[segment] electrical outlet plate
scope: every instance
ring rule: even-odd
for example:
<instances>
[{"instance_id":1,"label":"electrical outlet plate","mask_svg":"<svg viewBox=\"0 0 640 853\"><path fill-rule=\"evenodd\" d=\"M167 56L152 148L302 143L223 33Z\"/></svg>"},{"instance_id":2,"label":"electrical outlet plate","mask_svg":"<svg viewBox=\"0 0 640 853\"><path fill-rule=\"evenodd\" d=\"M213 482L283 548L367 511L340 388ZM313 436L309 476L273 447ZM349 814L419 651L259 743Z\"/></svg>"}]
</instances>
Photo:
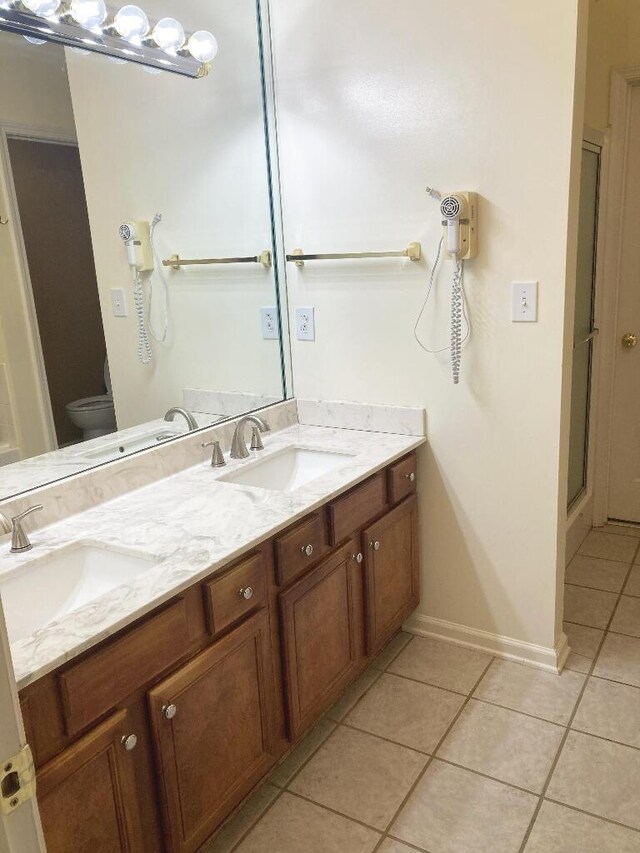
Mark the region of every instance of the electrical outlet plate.
<instances>
[{"instance_id":1,"label":"electrical outlet plate","mask_svg":"<svg viewBox=\"0 0 640 853\"><path fill-rule=\"evenodd\" d=\"M277 311L275 305L270 307L261 307L261 316L262 336L264 340L278 340L279 338L278 322Z\"/></svg>"},{"instance_id":2,"label":"electrical outlet plate","mask_svg":"<svg viewBox=\"0 0 640 853\"><path fill-rule=\"evenodd\" d=\"M315 319L313 307L301 307L296 309L296 319L297 339L301 341L315 341Z\"/></svg>"},{"instance_id":3,"label":"electrical outlet plate","mask_svg":"<svg viewBox=\"0 0 640 853\"><path fill-rule=\"evenodd\" d=\"M514 282L512 285L512 322L537 322L538 316L538 282Z\"/></svg>"},{"instance_id":4,"label":"electrical outlet plate","mask_svg":"<svg viewBox=\"0 0 640 853\"><path fill-rule=\"evenodd\" d=\"M114 317L127 317L128 315L125 290L122 288L111 289L112 310Z\"/></svg>"}]
</instances>

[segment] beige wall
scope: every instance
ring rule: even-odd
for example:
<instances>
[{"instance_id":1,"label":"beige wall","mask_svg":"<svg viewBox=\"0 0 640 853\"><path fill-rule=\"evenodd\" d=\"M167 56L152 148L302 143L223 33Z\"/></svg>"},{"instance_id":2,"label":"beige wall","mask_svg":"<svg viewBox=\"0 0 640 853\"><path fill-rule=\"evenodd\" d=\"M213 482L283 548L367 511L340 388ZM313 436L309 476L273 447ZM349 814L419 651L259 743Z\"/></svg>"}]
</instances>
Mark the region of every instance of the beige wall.
<instances>
[{"instance_id":1,"label":"beige wall","mask_svg":"<svg viewBox=\"0 0 640 853\"><path fill-rule=\"evenodd\" d=\"M276 63L286 245L319 252L396 249L421 239L427 260L416 266L407 261L321 263L288 269L291 306L316 306L317 343L293 342L295 392L298 396L426 406L430 448L423 454L422 484L423 597L420 616L445 621L551 648L558 640L558 555L564 552L564 536L557 519L565 512L567 375L563 371L564 328L572 323L571 263L576 244L566 242L577 191L570 183L572 159L577 153L573 126L578 0L505 3L501 0L462 0L454 6L444 1L401 0L391 6L383 0L272 1ZM414 324L423 301L440 234L438 209L425 193L426 184L445 190L475 189L481 194L480 255L466 266L466 284L473 334L464 351L461 386L452 386L447 356L426 355L413 340ZM510 323L510 281L540 281L540 322L528 325ZM447 263L421 331L442 347L448 342L449 312L447 290L452 267Z\"/></svg>"},{"instance_id":2,"label":"beige wall","mask_svg":"<svg viewBox=\"0 0 640 853\"><path fill-rule=\"evenodd\" d=\"M634 65L640 64L640 4L635 0L590 0L587 85L585 120L587 126L602 130L607 128L609 121L610 76L611 67Z\"/></svg>"},{"instance_id":3,"label":"beige wall","mask_svg":"<svg viewBox=\"0 0 640 853\"><path fill-rule=\"evenodd\" d=\"M6 344L10 383L13 389L14 415L18 443L24 458L51 450L48 428L47 404L42 397L38 373L39 368L38 343L33 337L28 319L31 309L24 285L21 265L19 237L14 220L8 227L0 227L0 317ZM0 125L4 129L27 129L36 134L52 135L73 139L75 132L63 51L59 48L32 46L21 38L2 33L0 37ZM9 170L4 150L0 146L0 215L10 216Z\"/></svg>"},{"instance_id":4,"label":"beige wall","mask_svg":"<svg viewBox=\"0 0 640 853\"><path fill-rule=\"evenodd\" d=\"M276 305L273 274L258 265L192 268L177 273L162 271L168 283L170 329L166 345L154 342L155 362L149 367L137 362L137 324L133 304L131 276L118 231L119 224L130 219L150 220L159 211L164 218L156 233L158 253L163 259L175 253L187 258L255 255L272 245L254 0L219 0L214 5L190 0L180 4L180 18L187 29L204 28L215 32L220 48L209 78L195 81L171 75L152 76L139 67L115 65L105 59L68 54L69 75L86 188L109 360L119 427L126 427L160 416L172 405L180 404L184 387L282 396L279 341L261 339L260 306ZM109 290L126 288L129 318L113 318ZM152 19L175 12L175 0L154 0L144 6ZM159 272L154 277L154 297L157 306L163 297Z\"/></svg>"}]
</instances>

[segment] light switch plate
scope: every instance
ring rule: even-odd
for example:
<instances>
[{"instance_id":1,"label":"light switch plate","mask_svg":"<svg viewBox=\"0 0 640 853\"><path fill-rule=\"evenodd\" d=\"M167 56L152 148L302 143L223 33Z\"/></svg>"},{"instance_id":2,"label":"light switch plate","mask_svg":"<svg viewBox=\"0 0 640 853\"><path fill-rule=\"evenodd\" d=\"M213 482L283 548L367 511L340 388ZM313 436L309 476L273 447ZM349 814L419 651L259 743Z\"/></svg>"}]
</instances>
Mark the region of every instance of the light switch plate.
<instances>
[{"instance_id":1,"label":"light switch plate","mask_svg":"<svg viewBox=\"0 0 640 853\"><path fill-rule=\"evenodd\" d=\"M279 339L278 320L276 306L272 306L270 307L261 307L261 316L262 336L264 340L275 340Z\"/></svg>"},{"instance_id":2,"label":"light switch plate","mask_svg":"<svg viewBox=\"0 0 640 853\"><path fill-rule=\"evenodd\" d=\"M114 317L127 317L128 315L125 290L122 288L111 289L112 310Z\"/></svg>"},{"instance_id":3,"label":"light switch plate","mask_svg":"<svg viewBox=\"0 0 640 853\"><path fill-rule=\"evenodd\" d=\"M301 341L315 341L315 319L313 307L301 307L296 309L296 319L297 339Z\"/></svg>"},{"instance_id":4,"label":"light switch plate","mask_svg":"<svg viewBox=\"0 0 640 853\"><path fill-rule=\"evenodd\" d=\"M514 282L512 285L512 322L537 322L538 318L538 282Z\"/></svg>"}]
</instances>

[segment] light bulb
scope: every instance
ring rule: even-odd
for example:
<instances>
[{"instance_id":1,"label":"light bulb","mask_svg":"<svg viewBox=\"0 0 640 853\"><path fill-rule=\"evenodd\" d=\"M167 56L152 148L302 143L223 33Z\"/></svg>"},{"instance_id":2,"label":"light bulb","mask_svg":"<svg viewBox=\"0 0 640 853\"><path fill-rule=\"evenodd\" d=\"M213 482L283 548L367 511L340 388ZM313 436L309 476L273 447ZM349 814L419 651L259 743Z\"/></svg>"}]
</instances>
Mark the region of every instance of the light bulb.
<instances>
[{"instance_id":1,"label":"light bulb","mask_svg":"<svg viewBox=\"0 0 640 853\"><path fill-rule=\"evenodd\" d=\"M151 66L142 66L142 70L147 73L153 75L158 75L163 73L162 70Z\"/></svg>"},{"instance_id":2,"label":"light bulb","mask_svg":"<svg viewBox=\"0 0 640 853\"><path fill-rule=\"evenodd\" d=\"M24 39L31 44L36 45L42 45L47 43L46 40L41 39L30 36L23 36Z\"/></svg>"},{"instance_id":3,"label":"light bulb","mask_svg":"<svg viewBox=\"0 0 640 853\"><path fill-rule=\"evenodd\" d=\"M125 5L116 15L114 21L114 25L117 32L124 38L130 41L142 39L149 32L149 21L144 11L135 5Z\"/></svg>"},{"instance_id":4,"label":"light bulb","mask_svg":"<svg viewBox=\"0 0 640 853\"><path fill-rule=\"evenodd\" d=\"M178 50L184 45L185 39L185 33L181 24L174 18L166 17L159 20L153 31L152 36L157 45L163 50L174 52Z\"/></svg>"},{"instance_id":5,"label":"light bulb","mask_svg":"<svg viewBox=\"0 0 640 853\"><path fill-rule=\"evenodd\" d=\"M103 24L107 16L107 10L104 0L72 0L70 8L70 12L75 21L81 26L88 29L98 27Z\"/></svg>"},{"instance_id":6,"label":"light bulb","mask_svg":"<svg viewBox=\"0 0 640 853\"><path fill-rule=\"evenodd\" d=\"M194 33L190 38L187 45L189 51L195 59L203 63L211 61L216 55L218 51L218 44L213 34L207 31L201 30Z\"/></svg>"},{"instance_id":7,"label":"light bulb","mask_svg":"<svg viewBox=\"0 0 640 853\"><path fill-rule=\"evenodd\" d=\"M60 0L24 0L24 5L28 10L37 15L44 17L49 17L55 14L58 10L60 6Z\"/></svg>"}]
</instances>

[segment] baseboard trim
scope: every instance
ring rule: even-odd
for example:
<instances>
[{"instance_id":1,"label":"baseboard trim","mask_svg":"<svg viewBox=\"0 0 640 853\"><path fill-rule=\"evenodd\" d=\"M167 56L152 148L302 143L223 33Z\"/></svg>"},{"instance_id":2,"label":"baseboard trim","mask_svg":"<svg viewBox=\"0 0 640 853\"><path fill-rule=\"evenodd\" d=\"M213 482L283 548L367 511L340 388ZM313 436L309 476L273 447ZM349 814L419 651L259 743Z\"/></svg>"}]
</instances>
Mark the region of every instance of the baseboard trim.
<instances>
[{"instance_id":1,"label":"baseboard trim","mask_svg":"<svg viewBox=\"0 0 640 853\"><path fill-rule=\"evenodd\" d=\"M413 614L403 626L406 631L413 634L448 641L464 647L482 651L503 659L525 664L556 673L562 672L570 651L567 636L563 633L555 648L545 647L525 642L423 615Z\"/></svg>"}]
</instances>

